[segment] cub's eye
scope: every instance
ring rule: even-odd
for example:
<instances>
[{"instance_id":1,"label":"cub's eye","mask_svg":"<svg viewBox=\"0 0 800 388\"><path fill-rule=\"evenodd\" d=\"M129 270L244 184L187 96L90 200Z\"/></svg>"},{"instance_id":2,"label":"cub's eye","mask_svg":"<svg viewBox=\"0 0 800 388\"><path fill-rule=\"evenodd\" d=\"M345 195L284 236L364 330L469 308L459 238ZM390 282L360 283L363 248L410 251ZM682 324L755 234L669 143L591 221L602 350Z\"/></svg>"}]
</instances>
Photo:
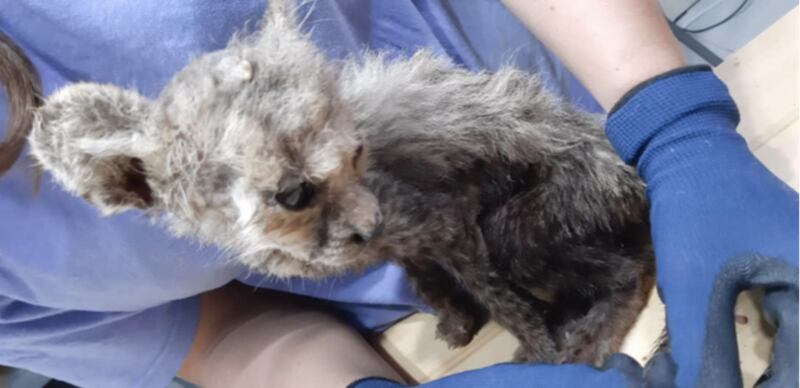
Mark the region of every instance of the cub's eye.
<instances>
[{"instance_id":1,"label":"cub's eye","mask_svg":"<svg viewBox=\"0 0 800 388\"><path fill-rule=\"evenodd\" d=\"M291 186L280 192L275 195L275 200L282 206L288 210L293 211L299 211L307 207L313 199L316 193L316 189L313 184L304 181L296 185Z\"/></svg>"}]
</instances>

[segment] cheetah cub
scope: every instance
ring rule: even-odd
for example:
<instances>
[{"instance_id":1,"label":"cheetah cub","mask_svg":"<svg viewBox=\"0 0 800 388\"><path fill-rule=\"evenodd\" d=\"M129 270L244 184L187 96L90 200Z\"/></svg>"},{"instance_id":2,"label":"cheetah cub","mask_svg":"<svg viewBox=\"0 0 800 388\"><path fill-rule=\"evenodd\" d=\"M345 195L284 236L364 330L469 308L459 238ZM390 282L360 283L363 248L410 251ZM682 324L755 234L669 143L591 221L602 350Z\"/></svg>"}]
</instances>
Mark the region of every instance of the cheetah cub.
<instances>
[{"instance_id":1,"label":"cheetah cub","mask_svg":"<svg viewBox=\"0 0 800 388\"><path fill-rule=\"evenodd\" d=\"M155 101L110 85L81 83L68 86L48 97L37 111L29 139L34 157L63 187L93 204L106 215L139 208L167 225L176 234L225 247L254 270L281 277L322 277L360 269L388 258L403 267L421 299L438 312L438 334L452 346L465 346L488 319L493 319L517 337L521 344L516 354L517 361L600 363L618 347L645 302L653 271L643 186L633 170L621 162L606 140L599 121L566 105L546 92L534 76L507 68L494 73L471 73L423 50L407 60L388 61L369 53L362 62L328 63L299 27L287 0L272 0L258 32L197 59L178 73Z\"/></svg>"}]
</instances>

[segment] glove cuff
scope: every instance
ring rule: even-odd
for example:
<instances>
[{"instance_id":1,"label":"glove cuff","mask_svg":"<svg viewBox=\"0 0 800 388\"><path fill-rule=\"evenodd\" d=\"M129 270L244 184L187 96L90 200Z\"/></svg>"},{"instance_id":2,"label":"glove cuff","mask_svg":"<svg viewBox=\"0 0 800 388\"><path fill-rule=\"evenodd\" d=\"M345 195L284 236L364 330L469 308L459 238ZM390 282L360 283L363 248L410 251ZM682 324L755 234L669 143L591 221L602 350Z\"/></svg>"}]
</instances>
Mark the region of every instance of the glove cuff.
<instances>
[{"instance_id":1,"label":"glove cuff","mask_svg":"<svg viewBox=\"0 0 800 388\"><path fill-rule=\"evenodd\" d=\"M718 120L735 121L730 127L734 128L739 119L738 111L725 85L707 66L692 66L671 71L653 78L640 84L627 93L614 107L609 114L606 126L606 133L610 141L618 153L627 164L636 165L639 159L654 139L686 134L672 134L663 132L686 131L694 126L674 125L688 115L701 112L700 116L692 116L693 120L700 120L694 127L719 127Z\"/></svg>"}]
</instances>

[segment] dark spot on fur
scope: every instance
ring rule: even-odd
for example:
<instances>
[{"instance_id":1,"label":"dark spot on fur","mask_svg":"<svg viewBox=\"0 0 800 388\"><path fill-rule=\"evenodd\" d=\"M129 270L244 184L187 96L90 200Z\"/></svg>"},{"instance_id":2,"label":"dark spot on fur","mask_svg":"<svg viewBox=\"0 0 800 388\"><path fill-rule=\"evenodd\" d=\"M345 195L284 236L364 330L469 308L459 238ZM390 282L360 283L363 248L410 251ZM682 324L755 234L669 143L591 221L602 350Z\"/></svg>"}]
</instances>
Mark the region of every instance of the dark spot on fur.
<instances>
[{"instance_id":1,"label":"dark spot on fur","mask_svg":"<svg viewBox=\"0 0 800 388\"><path fill-rule=\"evenodd\" d=\"M352 160L353 168L357 168L360 159L363 153L364 148L363 145L359 145L356 149L353 156Z\"/></svg>"},{"instance_id":2,"label":"dark spot on fur","mask_svg":"<svg viewBox=\"0 0 800 388\"><path fill-rule=\"evenodd\" d=\"M332 210L330 206L323 206L320 212L319 219L317 222L315 229L316 239L317 245L317 249L321 249L327 245L329 241L330 236L329 235L328 224L331 218Z\"/></svg>"},{"instance_id":3,"label":"dark spot on fur","mask_svg":"<svg viewBox=\"0 0 800 388\"><path fill-rule=\"evenodd\" d=\"M224 165L220 165L215 169L216 173L213 180L212 187L215 192L219 192L226 188L230 186L234 178L235 174L234 170L230 166L222 164ZM275 194L271 193L270 197Z\"/></svg>"},{"instance_id":4,"label":"dark spot on fur","mask_svg":"<svg viewBox=\"0 0 800 388\"><path fill-rule=\"evenodd\" d=\"M142 160L138 158L132 158L130 162L130 168L125 171L124 190L128 192L133 193L141 200L142 205L148 207L153 205L153 196L152 191L146 179L146 174Z\"/></svg>"}]
</instances>

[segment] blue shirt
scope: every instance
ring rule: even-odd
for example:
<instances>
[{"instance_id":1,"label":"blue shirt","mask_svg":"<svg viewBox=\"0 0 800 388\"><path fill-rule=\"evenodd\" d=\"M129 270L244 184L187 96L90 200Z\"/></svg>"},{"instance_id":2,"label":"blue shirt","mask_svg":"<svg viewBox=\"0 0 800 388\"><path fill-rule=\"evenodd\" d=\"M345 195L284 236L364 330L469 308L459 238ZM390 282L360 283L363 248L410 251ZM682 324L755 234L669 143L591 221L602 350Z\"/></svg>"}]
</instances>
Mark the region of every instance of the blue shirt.
<instances>
[{"instance_id":1,"label":"blue shirt","mask_svg":"<svg viewBox=\"0 0 800 388\"><path fill-rule=\"evenodd\" d=\"M391 265L376 267L364 274L317 282L279 282L251 274L210 247L202 247L190 240L174 238L135 211L104 219L89 204L60 190L46 174L37 193L25 158L0 180L0 363L25 368L84 386L163 387L176 372L192 340L197 317L197 294L237 279L254 286L272 288L330 300L355 324L365 328L378 328L422 307L407 287L401 270ZM132 88L149 97L156 96L168 80L193 57L223 47L234 32L258 21L266 4L264 0L151 0L107 2L0 0L0 29L24 48L40 73L46 95L68 82L83 81L109 83ZM595 101L497 1L319 0L312 7L302 6L299 14L310 12L306 26L317 45L332 59L357 54L366 49L385 51L391 56L406 56L422 46L448 56L469 69L495 69L505 64L541 73L542 80L555 92L589 110L600 110ZM5 121L4 102L0 99L0 123Z\"/></svg>"}]
</instances>

